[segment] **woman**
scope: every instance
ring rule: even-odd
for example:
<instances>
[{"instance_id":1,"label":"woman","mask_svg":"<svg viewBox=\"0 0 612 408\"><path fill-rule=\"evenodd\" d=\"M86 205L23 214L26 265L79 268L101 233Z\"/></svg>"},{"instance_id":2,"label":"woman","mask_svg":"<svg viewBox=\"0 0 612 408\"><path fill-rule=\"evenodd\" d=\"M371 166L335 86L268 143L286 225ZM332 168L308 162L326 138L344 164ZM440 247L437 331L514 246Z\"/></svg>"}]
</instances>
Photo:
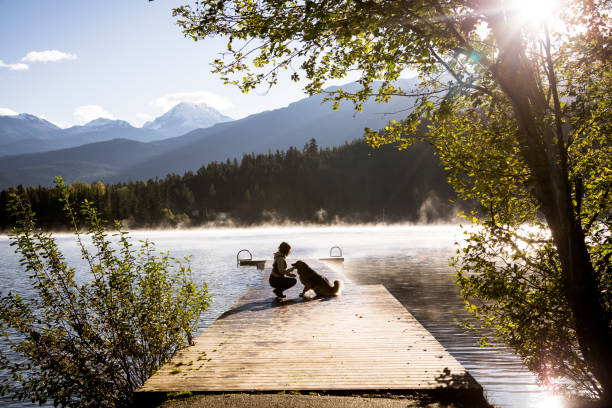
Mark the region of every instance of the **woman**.
<instances>
[{"instance_id":1,"label":"woman","mask_svg":"<svg viewBox=\"0 0 612 408\"><path fill-rule=\"evenodd\" d=\"M286 257L290 254L291 247L288 243L283 242L278 246L278 251L274 255L274 261L272 271L270 275L269 282L270 286L274 288L274 293L277 297L276 300L279 301L287 297L282 292L294 286L297 281L294 274L290 273L296 268L294 267L287 269Z\"/></svg>"}]
</instances>

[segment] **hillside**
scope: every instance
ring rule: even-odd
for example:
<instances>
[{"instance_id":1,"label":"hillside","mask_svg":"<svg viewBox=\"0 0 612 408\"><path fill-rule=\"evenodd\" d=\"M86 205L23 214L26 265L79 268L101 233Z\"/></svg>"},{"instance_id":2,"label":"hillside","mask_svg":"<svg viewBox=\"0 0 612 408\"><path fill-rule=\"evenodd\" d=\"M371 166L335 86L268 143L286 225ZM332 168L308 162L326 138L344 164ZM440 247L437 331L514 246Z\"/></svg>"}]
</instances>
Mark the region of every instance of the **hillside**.
<instances>
[{"instance_id":1,"label":"hillside","mask_svg":"<svg viewBox=\"0 0 612 408\"><path fill-rule=\"evenodd\" d=\"M456 208L448 201L455 196L448 184L444 173L429 146L420 143L405 151L399 151L391 146L373 150L362 140L334 148L320 149L312 139L304 148L257 155L246 155L239 161L215 162L183 175L170 175L162 179L114 184L95 183L90 186L81 182L70 187L74 200L79 201L85 198L96 203L108 219L124 220L129 227L155 227L212 225L249 225L261 223L304 222L312 223L359 222L396 222L403 221L422 222L447 221L455 216ZM50 206L58 192L52 188L27 188L27 193L42 225L47 228L60 228L65 225L65 219L57 206ZM0 228L8 228L10 221L6 213L0 212ZM0 208L4 205L8 195L4 190L0 195Z\"/></svg>"},{"instance_id":2,"label":"hillside","mask_svg":"<svg viewBox=\"0 0 612 408\"><path fill-rule=\"evenodd\" d=\"M294 103L285 108L259 113L240 120L219 124L207 129L199 129L181 137L163 141L159 143L170 148L159 157L128 168L112 180L136 180L193 170L206 163L238 157L250 153L264 153L268 151L283 150L293 146L301 147L312 137L316 138L321 147L337 146L362 136L365 127L376 129L382 128L392 119L400 119L406 114L388 114L388 112L396 112L404 108L406 101L399 98L388 104L365 103L362 113L356 113L350 105L346 104L336 111L332 110L330 104L321 104L322 96L315 96Z\"/></svg>"},{"instance_id":3,"label":"hillside","mask_svg":"<svg viewBox=\"0 0 612 408\"><path fill-rule=\"evenodd\" d=\"M0 188L6 188L13 185L52 185L55 176L60 175L69 183L76 180L87 181L106 178L116 175L126 167L158 155L162 150L159 146L149 143L145 143L124 139L117 139L109 141L93 143L73 148L41 153L3 157L0 161Z\"/></svg>"}]
</instances>

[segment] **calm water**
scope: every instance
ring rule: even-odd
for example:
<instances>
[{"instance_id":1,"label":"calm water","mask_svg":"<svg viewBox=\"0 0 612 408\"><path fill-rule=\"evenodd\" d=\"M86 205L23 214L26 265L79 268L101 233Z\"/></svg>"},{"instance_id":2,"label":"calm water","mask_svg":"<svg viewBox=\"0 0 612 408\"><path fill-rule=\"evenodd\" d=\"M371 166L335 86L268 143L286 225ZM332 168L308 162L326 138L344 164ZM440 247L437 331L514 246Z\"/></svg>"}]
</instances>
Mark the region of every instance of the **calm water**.
<instances>
[{"instance_id":1,"label":"calm water","mask_svg":"<svg viewBox=\"0 0 612 408\"><path fill-rule=\"evenodd\" d=\"M503 347L481 348L476 345L476 338L455 325L453 311L460 317L464 314L448 261L455 251L454 243L463 237L457 226L386 226L382 227L298 227L238 229L163 231L139 231L131 234L134 240L147 238L155 242L158 249L171 252L174 256L192 255L191 262L196 280L206 280L213 297L213 303L200 322L200 329L205 328L244 294L248 289L261 284L261 274L255 267L236 267L236 253L243 248L250 249L256 259L270 259L281 241L288 241L293 247L290 259L311 258L328 256L330 246L340 246L346 259L343 269L348 278L357 283L366 284L383 284L469 371L484 388L489 402L500 407L564 407L563 403L537 385L533 376L523 368L518 358ZM4 283L3 292L14 290L28 295L28 280L23 278L16 258L6 236L0 236L0 280ZM82 261L72 235L57 234L57 239L69 262L78 264ZM0 399L1 406L31 406L8 401Z\"/></svg>"}]
</instances>

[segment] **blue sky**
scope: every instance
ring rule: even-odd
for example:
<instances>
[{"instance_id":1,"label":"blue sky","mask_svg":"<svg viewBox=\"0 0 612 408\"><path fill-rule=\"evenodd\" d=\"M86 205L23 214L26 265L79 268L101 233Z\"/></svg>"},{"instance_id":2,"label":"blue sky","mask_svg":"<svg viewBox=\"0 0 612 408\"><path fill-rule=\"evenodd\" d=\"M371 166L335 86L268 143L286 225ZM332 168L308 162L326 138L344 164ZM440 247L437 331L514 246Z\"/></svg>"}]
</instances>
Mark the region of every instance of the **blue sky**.
<instances>
[{"instance_id":1,"label":"blue sky","mask_svg":"<svg viewBox=\"0 0 612 408\"><path fill-rule=\"evenodd\" d=\"M170 13L173 7L190 1L158 0L151 2L144 0L111 1L75 0L0 0L0 114L31 113L45 118L64 127L85 122L100 116L126 120L137 126L149 119L158 116L180 101L205 102L234 118L240 118L259 111L282 107L305 96L300 86L285 79L269 92L256 92L244 95L235 88L223 84L218 77L211 74L209 64L224 47L224 41L216 39L197 42L184 38Z\"/></svg>"}]
</instances>

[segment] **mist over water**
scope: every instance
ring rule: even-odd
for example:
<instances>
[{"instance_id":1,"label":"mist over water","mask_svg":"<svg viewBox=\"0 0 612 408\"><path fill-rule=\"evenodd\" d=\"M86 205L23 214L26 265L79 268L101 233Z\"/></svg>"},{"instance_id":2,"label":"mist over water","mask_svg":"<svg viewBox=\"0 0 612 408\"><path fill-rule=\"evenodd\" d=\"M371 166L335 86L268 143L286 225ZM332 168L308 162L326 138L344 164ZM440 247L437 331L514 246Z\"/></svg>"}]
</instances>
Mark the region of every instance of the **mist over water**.
<instances>
[{"instance_id":1,"label":"mist over water","mask_svg":"<svg viewBox=\"0 0 612 408\"><path fill-rule=\"evenodd\" d=\"M479 348L473 334L467 333L454 322L454 317L466 316L452 276L453 271L448 262L455 252L455 243L463 239L462 230L456 225L416 226L402 226L271 227L242 229L172 230L135 231L131 234L133 241L148 239L154 242L159 251L170 251L174 257L191 256L191 264L195 280L207 282L213 298L212 304L200 319L199 327L202 331L251 288L261 285L261 272L254 267L236 267L236 253L243 248L253 252L253 258L270 260L281 241L288 241L293 247L288 260L328 257L331 246L340 246L346 261L342 269L347 278L358 284L383 284L483 386L489 402L500 407L563 407L562 403L550 395L536 384L534 376L522 366L518 357L505 347ZM0 278L3 283L3 294L12 289L30 296L29 284L18 264L18 260L6 236L0 236ZM79 265L77 275L86 280L83 261L72 234L56 234L57 240L70 265ZM18 403L0 399L0 406L33 406L28 403Z\"/></svg>"}]
</instances>

